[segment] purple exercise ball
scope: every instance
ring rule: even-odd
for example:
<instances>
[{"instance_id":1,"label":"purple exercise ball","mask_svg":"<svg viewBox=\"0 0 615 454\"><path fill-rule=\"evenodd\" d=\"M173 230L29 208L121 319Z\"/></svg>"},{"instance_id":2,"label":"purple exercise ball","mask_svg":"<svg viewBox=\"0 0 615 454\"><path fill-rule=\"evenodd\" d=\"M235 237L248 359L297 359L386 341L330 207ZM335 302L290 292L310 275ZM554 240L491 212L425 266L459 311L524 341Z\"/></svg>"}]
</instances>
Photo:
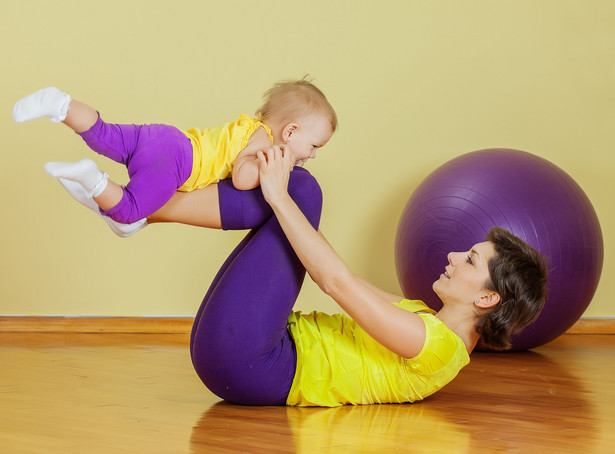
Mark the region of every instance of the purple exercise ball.
<instances>
[{"instance_id":1,"label":"purple exercise ball","mask_svg":"<svg viewBox=\"0 0 615 454\"><path fill-rule=\"evenodd\" d=\"M409 298L424 300L433 310L440 310L442 303L433 291L432 286L447 265L447 254L452 251L467 251L475 244L484 240L491 227L498 226L508 230L525 241L547 258L549 274L547 284L549 295L544 308L537 320L511 339L513 351L527 350L544 344L556 338L572 326L586 310L595 292L601 275L603 260L603 240L598 218L588 198L576 182L565 172L547 160L523 151L508 149L488 149L465 154L446 163L429 175L412 194L404 210L398 227L395 248L397 273L404 294ZM479 344L478 350L490 350L486 346Z\"/></svg>"}]
</instances>

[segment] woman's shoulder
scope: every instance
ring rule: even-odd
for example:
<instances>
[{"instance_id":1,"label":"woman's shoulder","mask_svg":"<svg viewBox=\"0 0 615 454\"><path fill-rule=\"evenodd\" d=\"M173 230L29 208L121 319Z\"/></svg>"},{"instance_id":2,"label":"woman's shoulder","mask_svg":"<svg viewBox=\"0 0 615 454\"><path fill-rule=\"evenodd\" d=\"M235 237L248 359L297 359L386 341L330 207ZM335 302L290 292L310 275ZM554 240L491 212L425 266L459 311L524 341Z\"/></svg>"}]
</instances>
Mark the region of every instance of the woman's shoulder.
<instances>
[{"instance_id":1,"label":"woman's shoulder","mask_svg":"<svg viewBox=\"0 0 615 454\"><path fill-rule=\"evenodd\" d=\"M425 342L421 351L418 355L407 360L409 361L423 364L427 363L436 368L440 367L444 364L435 364L442 362L446 363L454 359L461 364L465 365L470 361L463 340L440 320L436 316L437 312L429 307L427 304L420 300L413 300L406 299L394 304L403 309L416 313L424 322L426 331Z\"/></svg>"},{"instance_id":2,"label":"woman's shoulder","mask_svg":"<svg viewBox=\"0 0 615 454\"><path fill-rule=\"evenodd\" d=\"M402 309L412 312L419 313L425 313L435 315L437 312L429 307L427 304L420 300L403 299L399 302L392 303Z\"/></svg>"}]
</instances>

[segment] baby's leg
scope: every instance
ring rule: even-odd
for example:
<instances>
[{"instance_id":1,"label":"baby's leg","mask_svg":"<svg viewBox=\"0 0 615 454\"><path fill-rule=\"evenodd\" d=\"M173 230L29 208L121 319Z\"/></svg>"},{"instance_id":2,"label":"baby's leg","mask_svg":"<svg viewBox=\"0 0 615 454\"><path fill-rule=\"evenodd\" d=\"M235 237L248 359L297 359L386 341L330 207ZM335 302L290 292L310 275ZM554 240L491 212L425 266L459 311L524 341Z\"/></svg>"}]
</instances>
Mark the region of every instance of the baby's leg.
<instances>
[{"instance_id":1,"label":"baby's leg","mask_svg":"<svg viewBox=\"0 0 615 454\"><path fill-rule=\"evenodd\" d=\"M90 129L96 122L99 116L97 111L90 106L74 100L72 100L69 107L66 117L63 121L63 123L71 128L77 133L81 133Z\"/></svg>"},{"instance_id":2,"label":"baby's leg","mask_svg":"<svg viewBox=\"0 0 615 454\"><path fill-rule=\"evenodd\" d=\"M109 210L116 206L121 200L123 196L123 189L120 185L108 179L108 174L99 170L94 161L86 158L75 162L49 162L45 164L44 168L47 173L54 177L72 181L80 185L86 195L103 210Z\"/></svg>"},{"instance_id":3,"label":"baby's leg","mask_svg":"<svg viewBox=\"0 0 615 454\"><path fill-rule=\"evenodd\" d=\"M65 120L71 101L70 95L64 93L55 87L48 87L42 89L23 98L16 103L13 110L13 118L16 123L21 123L43 117L48 116L52 122L57 123Z\"/></svg>"},{"instance_id":4,"label":"baby's leg","mask_svg":"<svg viewBox=\"0 0 615 454\"><path fill-rule=\"evenodd\" d=\"M88 105L71 99L71 96L54 87L46 87L23 98L16 103L13 110L14 122L21 123L46 116L50 117L52 122L63 122L81 136L94 151L116 161L124 164L128 161L138 139L140 126L134 125L116 125L103 123L95 109Z\"/></svg>"},{"instance_id":5,"label":"baby's leg","mask_svg":"<svg viewBox=\"0 0 615 454\"><path fill-rule=\"evenodd\" d=\"M103 206L100 200L96 198L104 214L121 223L131 223L147 217L161 208L175 193L188 178L192 171L192 146L189 139L178 129L168 125L144 125L133 131L135 135L131 134L131 125L113 125L103 124L99 122L82 136L89 145L94 141L100 145L95 150L126 164L130 180L122 190L122 197L114 207ZM118 130L122 131L122 143L125 147L120 155L114 155L109 145ZM109 152L102 153L102 148Z\"/></svg>"},{"instance_id":6,"label":"baby's leg","mask_svg":"<svg viewBox=\"0 0 615 454\"><path fill-rule=\"evenodd\" d=\"M76 162L49 162L45 164L44 168L47 173L58 179L73 198L101 215L100 210L108 210L116 206L123 196L123 188L109 179L106 173L98 170L95 162L89 159L83 159ZM117 236L127 237L144 227L147 223L146 219L141 219L132 223L123 224L115 221L107 216L102 216Z\"/></svg>"},{"instance_id":7,"label":"baby's leg","mask_svg":"<svg viewBox=\"0 0 615 454\"><path fill-rule=\"evenodd\" d=\"M133 177L125 188L108 179L108 175L98 169L95 162L89 159L83 159L76 162L48 162L44 167L47 173L59 179L71 180L81 185L87 198L91 198L100 207L102 215L110 217L118 223L128 224L143 220L160 208L172 197L179 184L161 167L158 174L147 169Z\"/></svg>"},{"instance_id":8,"label":"baby's leg","mask_svg":"<svg viewBox=\"0 0 615 454\"><path fill-rule=\"evenodd\" d=\"M108 185L108 176L105 172L101 172L97 167L96 163L89 159L84 159L74 162L49 162L44 165L45 171L50 175L57 178L61 178L74 181L80 184L86 192L88 197L98 197L103 193Z\"/></svg>"},{"instance_id":9,"label":"baby's leg","mask_svg":"<svg viewBox=\"0 0 615 454\"><path fill-rule=\"evenodd\" d=\"M131 179L125 189L108 179L105 173L98 171L92 160L83 160L76 163L49 163L45 169L55 177L69 179L80 183L95 200L107 216L119 223L128 224L142 220L163 206L190 175L192 170L192 147L188 138L176 128L163 125L121 125L105 123L93 108L85 104L71 100L70 96L53 87L48 87L25 97L16 103L13 113L15 122L23 122L48 115L55 122L62 121L80 135L92 150L126 166Z\"/></svg>"},{"instance_id":10,"label":"baby's leg","mask_svg":"<svg viewBox=\"0 0 615 454\"><path fill-rule=\"evenodd\" d=\"M100 216L108 225L115 234L123 238L129 237L130 236L147 226L147 220L143 219L134 223L128 224L121 224L114 221L110 218L106 216L101 216L99 206L81 184L75 181L62 178L57 178L60 183L73 198Z\"/></svg>"},{"instance_id":11,"label":"baby's leg","mask_svg":"<svg viewBox=\"0 0 615 454\"><path fill-rule=\"evenodd\" d=\"M191 340L191 352L195 369L208 388L217 395L231 402L254 405L284 405L293 380L296 363L296 353L293 342L287 330L287 321L305 276L305 270L289 244L276 218L270 214L263 225L252 230L226 261L208 292L196 317ZM304 170L295 170L291 174L288 191L314 227L318 227L322 202L320 189L315 179ZM242 193L252 191L235 191L231 187L219 188L223 223L228 228L244 228L254 221L261 222L261 216L254 215L258 210L251 210L253 201L242 200ZM227 209L248 213L247 217L237 223L228 223ZM228 199L242 202L228 205ZM232 216L238 220L242 216Z\"/></svg>"},{"instance_id":12,"label":"baby's leg","mask_svg":"<svg viewBox=\"0 0 615 454\"><path fill-rule=\"evenodd\" d=\"M77 133L84 132L93 126L97 119L98 115L97 111L91 107L78 101L72 100L70 95L61 91L55 87L48 87L42 89L23 98L15 104L13 111L13 118L16 123L21 123L43 117L48 116L53 123L63 122Z\"/></svg>"},{"instance_id":13,"label":"baby's leg","mask_svg":"<svg viewBox=\"0 0 615 454\"><path fill-rule=\"evenodd\" d=\"M178 129L168 125L121 125L105 123L97 114L95 124L86 131L79 134L91 149L118 162L126 165L130 179L125 188L111 181L100 191L92 194L105 215L119 223L126 224L136 222L152 214L163 206L192 173L192 146L189 139ZM94 162L86 159L73 163L50 163L45 168L51 175L77 181L89 191L92 182L97 176Z\"/></svg>"}]
</instances>

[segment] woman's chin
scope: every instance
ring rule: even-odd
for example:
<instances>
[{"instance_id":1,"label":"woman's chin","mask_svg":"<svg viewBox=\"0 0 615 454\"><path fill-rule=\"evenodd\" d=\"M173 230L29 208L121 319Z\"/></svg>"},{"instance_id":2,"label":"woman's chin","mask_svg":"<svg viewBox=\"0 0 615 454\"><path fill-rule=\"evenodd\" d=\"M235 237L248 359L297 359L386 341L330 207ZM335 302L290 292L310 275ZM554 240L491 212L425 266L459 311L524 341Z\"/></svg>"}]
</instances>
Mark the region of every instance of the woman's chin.
<instances>
[{"instance_id":1,"label":"woman's chin","mask_svg":"<svg viewBox=\"0 0 615 454\"><path fill-rule=\"evenodd\" d=\"M440 281L440 279L439 279L434 282L433 281L432 287L433 291L439 296L440 296L438 290L439 285Z\"/></svg>"}]
</instances>

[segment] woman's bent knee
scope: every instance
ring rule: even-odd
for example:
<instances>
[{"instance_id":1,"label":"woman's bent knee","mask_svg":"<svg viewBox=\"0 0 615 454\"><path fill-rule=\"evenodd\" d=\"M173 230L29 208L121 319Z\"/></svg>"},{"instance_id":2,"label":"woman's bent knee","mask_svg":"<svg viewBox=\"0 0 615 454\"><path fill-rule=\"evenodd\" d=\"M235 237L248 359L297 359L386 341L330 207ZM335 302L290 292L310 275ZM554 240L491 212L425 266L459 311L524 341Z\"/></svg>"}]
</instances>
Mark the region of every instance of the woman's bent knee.
<instances>
[{"instance_id":1,"label":"woman's bent knee","mask_svg":"<svg viewBox=\"0 0 615 454\"><path fill-rule=\"evenodd\" d=\"M319 221L322 208L323 196L322 191L318 182L315 177L311 175L308 171L300 167L295 167L290 174L288 189L289 194L291 197L308 218L312 224L316 228Z\"/></svg>"}]
</instances>

